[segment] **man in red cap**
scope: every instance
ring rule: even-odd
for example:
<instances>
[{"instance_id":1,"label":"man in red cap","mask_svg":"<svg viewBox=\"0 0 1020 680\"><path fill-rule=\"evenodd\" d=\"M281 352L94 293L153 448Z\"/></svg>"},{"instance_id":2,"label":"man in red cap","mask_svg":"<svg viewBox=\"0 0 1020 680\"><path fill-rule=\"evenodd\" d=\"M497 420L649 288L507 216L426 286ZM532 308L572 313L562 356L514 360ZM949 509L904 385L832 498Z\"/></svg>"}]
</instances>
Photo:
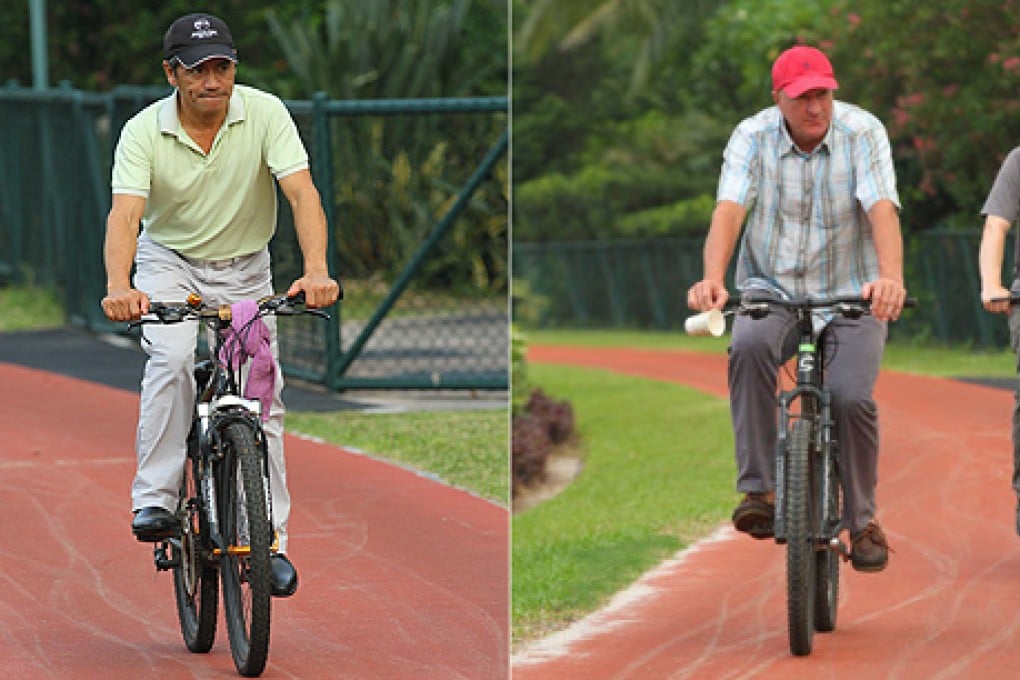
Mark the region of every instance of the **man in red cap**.
<instances>
[{"instance_id":1,"label":"man in red cap","mask_svg":"<svg viewBox=\"0 0 1020 680\"><path fill-rule=\"evenodd\" d=\"M879 120L859 107L833 100L838 85L828 58L816 48L800 45L780 53L772 68L772 97L775 105L739 123L725 150L715 209L704 248L704 277L688 290L688 306L699 311L722 308L728 297L723 277L740 240L735 282L741 292L787 299L861 296L870 299L872 314L859 319L821 318L815 321L816 332L826 335L826 383L833 395L845 509L844 523L851 533L853 567L861 571L881 571L887 564L889 546L876 518L878 435L877 409L872 394L886 338L886 323L899 317L905 299L898 195L887 133ZM733 514L734 528L757 538L773 537L777 383L779 367L795 352L790 313L778 308L762 320L738 315L734 320L728 372L738 471L737 489L745 495Z\"/></svg>"}]
</instances>

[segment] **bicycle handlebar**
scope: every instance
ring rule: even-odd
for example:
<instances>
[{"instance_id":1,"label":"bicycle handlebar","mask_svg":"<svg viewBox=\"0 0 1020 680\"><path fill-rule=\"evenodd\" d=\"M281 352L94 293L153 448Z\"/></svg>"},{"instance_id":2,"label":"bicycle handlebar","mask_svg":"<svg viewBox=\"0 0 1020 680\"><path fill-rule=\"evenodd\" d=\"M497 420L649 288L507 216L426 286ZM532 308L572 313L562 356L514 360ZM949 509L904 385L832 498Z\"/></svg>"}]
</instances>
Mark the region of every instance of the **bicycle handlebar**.
<instances>
[{"instance_id":1,"label":"bicycle handlebar","mask_svg":"<svg viewBox=\"0 0 1020 680\"><path fill-rule=\"evenodd\" d=\"M214 320L227 323L232 319L231 305L207 306L199 295L191 293L184 302L163 302L155 301L151 303L149 313L157 317L130 322L129 329L151 323L173 324L189 320ZM285 295L270 296L257 300L260 316L271 314L282 316L291 316L307 314L329 319L329 314L321 310L306 308L304 291L299 291L296 295L289 297Z\"/></svg>"},{"instance_id":2,"label":"bicycle handlebar","mask_svg":"<svg viewBox=\"0 0 1020 680\"><path fill-rule=\"evenodd\" d=\"M845 316L859 316L870 312L871 300L858 296L840 296L829 298L810 298L787 300L779 298L758 296L748 296L737 299L731 299L724 305L724 309L734 310L738 313L758 317L768 315L771 306L777 306L792 310L799 310L812 311L827 309L832 310ZM918 302L916 298L907 297L904 301L904 308L917 306Z\"/></svg>"}]
</instances>

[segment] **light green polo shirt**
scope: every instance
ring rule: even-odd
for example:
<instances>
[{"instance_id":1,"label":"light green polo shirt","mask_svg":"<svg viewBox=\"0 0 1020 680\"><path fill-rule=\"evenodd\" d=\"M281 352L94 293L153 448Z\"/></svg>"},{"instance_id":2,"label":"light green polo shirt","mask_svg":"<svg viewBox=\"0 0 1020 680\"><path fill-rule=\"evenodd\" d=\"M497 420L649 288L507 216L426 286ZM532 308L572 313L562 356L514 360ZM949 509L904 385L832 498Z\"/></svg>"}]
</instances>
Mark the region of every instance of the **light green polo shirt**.
<instances>
[{"instance_id":1,"label":"light green polo shirt","mask_svg":"<svg viewBox=\"0 0 1020 680\"><path fill-rule=\"evenodd\" d=\"M126 122L115 151L111 185L113 193L141 196L147 200L141 225L152 240L185 256L204 259L224 259L258 252L268 243L276 228L277 198L274 180L309 167L308 157L293 120L280 98L247 86L235 85L225 120L207 155L182 129L177 112L176 93L147 107Z\"/></svg>"}]
</instances>

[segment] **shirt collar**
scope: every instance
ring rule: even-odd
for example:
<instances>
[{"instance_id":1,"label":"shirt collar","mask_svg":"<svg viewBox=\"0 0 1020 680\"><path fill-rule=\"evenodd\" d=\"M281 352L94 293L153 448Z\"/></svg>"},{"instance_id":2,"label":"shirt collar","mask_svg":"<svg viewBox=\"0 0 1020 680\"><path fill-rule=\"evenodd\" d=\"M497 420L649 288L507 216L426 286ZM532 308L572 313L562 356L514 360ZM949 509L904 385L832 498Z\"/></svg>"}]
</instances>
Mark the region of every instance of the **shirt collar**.
<instances>
[{"instance_id":1,"label":"shirt collar","mask_svg":"<svg viewBox=\"0 0 1020 680\"><path fill-rule=\"evenodd\" d=\"M178 92L176 88L171 95L164 99L159 112L160 129L164 133L180 136L182 130L177 109L177 100ZM235 85L228 103L228 110L224 123L225 127L244 120L246 112L243 99Z\"/></svg>"},{"instance_id":2,"label":"shirt collar","mask_svg":"<svg viewBox=\"0 0 1020 680\"><path fill-rule=\"evenodd\" d=\"M791 136L781 112L778 117L778 125L781 142L779 146L781 156L785 156L791 154L795 154L804 157L810 157L822 153L828 154L832 147L833 128L834 128L833 122L831 121L828 129L820 144L810 153L805 153L796 145Z\"/></svg>"}]
</instances>

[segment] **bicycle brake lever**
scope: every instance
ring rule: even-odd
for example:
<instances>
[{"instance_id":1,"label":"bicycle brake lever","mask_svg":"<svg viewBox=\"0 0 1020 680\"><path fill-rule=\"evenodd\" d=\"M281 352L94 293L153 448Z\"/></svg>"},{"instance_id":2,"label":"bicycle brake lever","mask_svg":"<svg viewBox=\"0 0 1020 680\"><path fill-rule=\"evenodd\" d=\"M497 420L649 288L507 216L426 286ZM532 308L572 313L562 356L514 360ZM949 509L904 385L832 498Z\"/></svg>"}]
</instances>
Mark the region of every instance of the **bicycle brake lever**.
<instances>
[{"instance_id":1,"label":"bicycle brake lever","mask_svg":"<svg viewBox=\"0 0 1020 680\"><path fill-rule=\"evenodd\" d=\"M840 313L844 317L853 320L859 319L864 315L865 309L863 305L848 303L840 303L835 306L835 310Z\"/></svg>"},{"instance_id":2,"label":"bicycle brake lever","mask_svg":"<svg viewBox=\"0 0 1020 680\"><path fill-rule=\"evenodd\" d=\"M752 319L758 320L766 317L771 313L771 309L767 302L759 302L757 303L750 303L744 306L746 314L750 315Z\"/></svg>"}]
</instances>

